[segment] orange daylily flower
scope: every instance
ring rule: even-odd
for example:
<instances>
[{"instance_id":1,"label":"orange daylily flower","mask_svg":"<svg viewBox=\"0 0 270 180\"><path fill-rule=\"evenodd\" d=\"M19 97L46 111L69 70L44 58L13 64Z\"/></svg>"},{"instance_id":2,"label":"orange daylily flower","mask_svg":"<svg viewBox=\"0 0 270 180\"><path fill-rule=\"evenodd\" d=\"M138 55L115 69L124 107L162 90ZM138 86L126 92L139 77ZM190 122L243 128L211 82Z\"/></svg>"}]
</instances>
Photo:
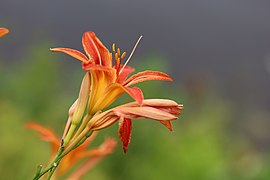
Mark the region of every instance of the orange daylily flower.
<instances>
[{"instance_id":1,"label":"orange daylily flower","mask_svg":"<svg viewBox=\"0 0 270 180\"><path fill-rule=\"evenodd\" d=\"M107 138L103 143L103 144L96 148L90 150L86 149L96 136L98 132L94 132L84 143L66 155L62 160L59 166L60 166L57 173L58 176L64 175L75 163L82 159L87 160L70 176L72 177L76 177L76 179L81 179L79 178L83 175L96 164L109 154L111 154L114 150L117 144L116 140L113 138ZM30 122L26 124L26 128L27 127L34 130L38 132L42 140L49 142L51 146L51 158L53 158L56 154L58 150L60 142L60 138L58 138L52 130L41 125L37 123L31 122ZM71 179L73 178L68 178Z\"/></svg>"},{"instance_id":2,"label":"orange daylily flower","mask_svg":"<svg viewBox=\"0 0 270 180\"><path fill-rule=\"evenodd\" d=\"M87 71L90 70L91 74L91 86L90 99L88 105L88 113L92 115L101 110L102 110L110 105L121 95L125 92L129 94L138 104L142 104L144 98L141 89L137 87L129 87L135 84L145 81L152 80L160 80L173 81L167 74L157 71L152 71L148 70L146 71L140 72L128 78L129 74L134 71L134 69L126 65L129 60L135 49L134 48L130 56L125 64L120 64L125 56L125 52L121 54L120 49L115 50L115 45L113 45L113 51L111 54L109 51L96 36L94 32L85 32L82 38L82 44L86 55L77 50L72 49L68 48L52 48L51 51L56 52L62 52L71 56L81 61L82 63L82 68ZM113 56L115 61L114 66L112 62ZM139 39L135 46L136 47L140 39Z\"/></svg>"},{"instance_id":3,"label":"orange daylily flower","mask_svg":"<svg viewBox=\"0 0 270 180\"><path fill-rule=\"evenodd\" d=\"M139 118L146 118L156 120L160 122L164 125L170 130L172 131L172 126L171 121L178 118L174 115L179 115L181 110L183 110L183 106L178 104L174 101L165 99L150 99L146 100L143 100L142 104L138 106L138 103L134 102L125 104L111 109L96 115L92 118L88 125L90 129L95 130L99 130L107 127L113 124L119 120L119 136L122 142L122 145L124 152L127 152L127 148L130 142L132 127L132 119Z\"/></svg>"},{"instance_id":4,"label":"orange daylily flower","mask_svg":"<svg viewBox=\"0 0 270 180\"><path fill-rule=\"evenodd\" d=\"M1 28L0 26L0 37L1 37L7 34L8 32L9 34L9 30L6 28Z\"/></svg>"}]
</instances>

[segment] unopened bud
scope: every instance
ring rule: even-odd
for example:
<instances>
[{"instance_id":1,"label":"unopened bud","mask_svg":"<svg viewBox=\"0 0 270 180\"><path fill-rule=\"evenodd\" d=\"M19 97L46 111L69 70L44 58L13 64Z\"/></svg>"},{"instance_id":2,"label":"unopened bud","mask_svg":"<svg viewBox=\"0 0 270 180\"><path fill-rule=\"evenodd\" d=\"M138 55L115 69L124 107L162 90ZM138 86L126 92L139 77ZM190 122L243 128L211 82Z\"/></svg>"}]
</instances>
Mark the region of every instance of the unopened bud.
<instances>
[{"instance_id":1,"label":"unopened bud","mask_svg":"<svg viewBox=\"0 0 270 180\"><path fill-rule=\"evenodd\" d=\"M80 91L79 95L73 116L72 120L72 124L79 124L83 116L85 110L86 104L87 104L90 91L90 76L88 72L87 72L84 77L82 82Z\"/></svg>"}]
</instances>

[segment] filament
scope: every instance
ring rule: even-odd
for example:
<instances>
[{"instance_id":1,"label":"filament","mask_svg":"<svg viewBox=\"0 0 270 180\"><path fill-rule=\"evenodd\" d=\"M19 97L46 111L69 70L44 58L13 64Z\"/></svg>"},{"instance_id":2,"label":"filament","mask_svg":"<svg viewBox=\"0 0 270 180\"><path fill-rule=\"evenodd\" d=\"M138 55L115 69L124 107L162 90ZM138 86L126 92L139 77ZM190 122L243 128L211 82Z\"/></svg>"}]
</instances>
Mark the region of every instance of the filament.
<instances>
[{"instance_id":1,"label":"filament","mask_svg":"<svg viewBox=\"0 0 270 180\"><path fill-rule=\"evenodd\" d=\"M125 67L128 63L135 51L137 46L138 46L139 43L143 36L141 35L134 46L134 47L129 56L125 63L119 72L120 75L121 73Z\"/></svg>"}]
</instances>

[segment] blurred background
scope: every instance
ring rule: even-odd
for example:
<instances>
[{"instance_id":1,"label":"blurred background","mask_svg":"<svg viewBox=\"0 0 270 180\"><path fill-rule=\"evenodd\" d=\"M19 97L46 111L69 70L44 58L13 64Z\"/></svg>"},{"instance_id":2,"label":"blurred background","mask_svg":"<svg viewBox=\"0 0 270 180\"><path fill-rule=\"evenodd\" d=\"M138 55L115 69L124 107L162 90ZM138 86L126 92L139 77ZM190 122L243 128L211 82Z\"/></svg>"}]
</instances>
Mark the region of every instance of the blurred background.
<instances>
[{"instance_id":1,"label":"blurred background","mask_svg":"<svg viewBox=\"0 0 270 180\"><path fill-rule=\"evenodd\" d=\"M270 108L270 2L266 0L255 1L251 0L170 0L164 1L158 0L116 1L92 0L39 1L33 0L2 0L0 4L0 27L8 27L11 33L0 39L0 172L2 179L31 179L37 165L47 163L50 149L47 143L40 140L34 132L25 128L24 124L29 121L35 121L52 128L60 135L63 130L67 117L67 110L76 98L83 73L79 62L65 55L49 52L50 47L70 47L81 51L81 37L84 31L95 31L98 36L109 49L112 43L129 53L140 34L144 36L130 63L138 71L149 69L164 71L173 77L175 83L159 82L147 82L141 85L146 98L168 98L184 104L185 109L179 120L174 122L174 132L171 133L159 123L147 120L135 120L131 142L127 155L122 152L121 145L117 147L116 151L89 172L85 179L114 180L135 179L206 179L270 179ZM117 137L117 125L101 132L94 145L100 144L104 138L110 136ZM115 104L131 101L129 97L124 95Z\"/></svg>"}]
</instances>

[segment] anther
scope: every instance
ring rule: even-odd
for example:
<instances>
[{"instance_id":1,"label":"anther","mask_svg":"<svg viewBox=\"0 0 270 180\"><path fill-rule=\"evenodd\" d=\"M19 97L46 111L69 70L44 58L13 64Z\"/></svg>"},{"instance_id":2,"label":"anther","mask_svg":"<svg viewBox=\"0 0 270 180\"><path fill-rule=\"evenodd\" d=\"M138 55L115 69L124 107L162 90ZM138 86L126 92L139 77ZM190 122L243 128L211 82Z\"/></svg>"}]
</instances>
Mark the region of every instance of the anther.
<instances>
[{"instance_id":1,"label":"anther","mask_svg":"<svg viewBox=\"0 0 270 180\"><path fill-rule=\"evenodd\" d=\"M121 62L121 59L119 58L117 59L116 60L116 64L117 74L119 71L120 66Z\"/></svg>"},{"instance_id":2,"label":"anther","mask_svg":"<svg viewBox=\"0 0 270 180\"><path fill-rule=\"evenodd\" d=\"M115 59L116 61L119 57L118 53L115 53Z\"/></svg>"},{"instance_id":3,"label":"anther","mask_svg":"<svg viewBox=\"0 0 270 180\"><path fill-rule=\"evenodd\" d=\"M119 59L118 57L117 62L120 66L121 61L120 57Z\"/></svg>"},{"instance_id":4,"label":"anther","mask_svg":"<svg viewBox=\"0 0 270 180\"><path fill-rule=\"evenodd\" d=\"M117 48L117 53L120 57L121 50L120 52L120 48Z\"/></svg>"},{"instance_id":5,"label":"anther","mask_svg":"<svg viewBox=\"0 0 270 180\"><path fill-rule=\"evenodd\" d=\"M123 52L122 56L121 54L121 59L124 59L125 55L126 57L126 52Z\"/></svg>"},{"instance_id":6,"label":"anther","mask_svg":"<svg viewBox=\"0 0 270 180\"><path fill-rule=\"evenodd\" d=\"M114 44L113 42L112 47L113 52L115 52L115 42Z\"/></svg>"}]
</instances>

